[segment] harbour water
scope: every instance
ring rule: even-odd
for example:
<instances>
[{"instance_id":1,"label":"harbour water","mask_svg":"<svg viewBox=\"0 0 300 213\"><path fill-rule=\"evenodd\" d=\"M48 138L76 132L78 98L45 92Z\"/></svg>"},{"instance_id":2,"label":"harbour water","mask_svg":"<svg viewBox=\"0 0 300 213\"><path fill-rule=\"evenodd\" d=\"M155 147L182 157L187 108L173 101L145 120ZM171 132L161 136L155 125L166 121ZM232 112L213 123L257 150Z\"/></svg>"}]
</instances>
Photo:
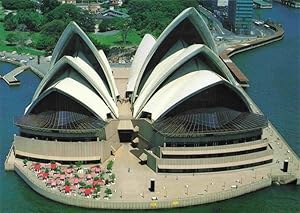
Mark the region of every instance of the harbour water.
<instances>
[{"instance_id":1,"label":"harbour water","mask_svg":"<svg viewBox=\"0 0 300 213\"><path fill-rule=\"evenodd\" d=\"M270 18L284 24L285 33L285 37L282 41L272 44L237 55L233 59L239 67L247 76L250 80L250 87L246 90L252 98L283 136L298 155L300 154L300 84L300 10L290 8L274 3L272 10L259 10L255 13L262 19ZM0 212L25 212L97 212L94 210L90 210L67 206L49 200L39 195L33 191L13 172L4 172L4 165L5 157L11 145L13 134L17 132L17 128L13 124L13 118L22 114L25 107L29 102L39 82L39 78L29 72L25 72L17 77L21 81L21 85L17 87L10 87L2 80L0 80ZM300 186L288 185L286 186L275 186L253 193L236 198L216 203L186 208L165 210L158 210L153 212L173 212L196 213L200 212L217 213L253 212L274 213L300 213ZM0 75L5 74L16 66L0 62ZM96 210L102 212L120 212L122 211Z\"/></svg>"}]
</instances>

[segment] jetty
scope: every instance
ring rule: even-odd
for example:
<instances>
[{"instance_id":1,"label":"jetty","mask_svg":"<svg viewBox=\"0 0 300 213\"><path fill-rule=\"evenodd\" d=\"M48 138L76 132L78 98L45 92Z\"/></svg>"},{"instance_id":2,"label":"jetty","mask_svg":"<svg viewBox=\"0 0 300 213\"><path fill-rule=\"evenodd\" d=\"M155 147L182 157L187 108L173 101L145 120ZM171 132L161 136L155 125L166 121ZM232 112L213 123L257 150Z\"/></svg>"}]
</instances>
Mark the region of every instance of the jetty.
<instances>
[{"instance_id":1,"label":"jetty","mask_svg":"<svg viewBox=\"0 0 300 213\"><path fill-rule=\"evenodd\" d=\"M44 74L42 73L37 69L31 66L26 65L22 65L22 66L16 68L10 72L3 76L2 77L3 80L10 86L20 85L20 81L15 77L25 71L30 70L40 78L42 79L44 76Z\"/></svg>"},{"instance_id":2,"label":"jetty","mask_svg":"<svg viewBox=\"0 0 300 213\"><path fill-rule=\"evenodd\" d=\"M258 8L263 9L272 9L272 2L270 2L262 0L253 0L254 5Z\"/></svg>"},{"instance_id":3,"label":"jetty","mask_svg":"<svg viewBox=\"0 0 300 213\"><path fill-rule=\"evenodd\" d=\"M220 57L224 62L235 78L242 87L249 87L249 81L248 79L238 67L234 64L230 58L236 54L249 50L275 42L280 40L283 39L284 35L284 31L282 27L278 24L268 23L267 26L269 26L273 31L274 29L274 33L272 36L260 38L250 41L245 41L232 45L224 50L219 54Z\"/></svg>"}]
</instances>

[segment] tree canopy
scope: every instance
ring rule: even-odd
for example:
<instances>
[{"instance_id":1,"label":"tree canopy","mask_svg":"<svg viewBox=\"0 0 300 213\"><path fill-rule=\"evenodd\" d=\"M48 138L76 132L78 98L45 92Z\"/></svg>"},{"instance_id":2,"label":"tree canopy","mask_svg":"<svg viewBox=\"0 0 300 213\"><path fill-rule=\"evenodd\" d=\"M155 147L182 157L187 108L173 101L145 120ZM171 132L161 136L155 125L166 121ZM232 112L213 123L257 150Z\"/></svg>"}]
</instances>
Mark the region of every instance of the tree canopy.
<instances>
[{"instance_id":1,"label":"tree canopy","mask_svg":"<svg viewBox=\"0 0 300 213\"><path fill-rule=\"evenodd\" d=\"M132 26L142 34L149 33L154 34L152 35L158 36L171 21L181 12L188 7L198 7L198 1L196 0L148 0L131 0L128 4L128 12L132 20Z\"/></svg>"},{"instance_id":2,"label":"tree canopy","mask_svg":"<svg viewBox=\"0 0 300 213\"><path fill-rule=\"evenodd\" d=\"M19 25L25 25L27 30L31 31L35 31L35 32L40 30L41 26L43 26L44 22L44 17L39 13L35 11L25 10L21 10L15 15L12 14L14 13L9 13L4 19L4 25L6 30L16 30L16 27L17 29Z\"/></svg>"},{"instance_id":3,"label":"tree canopy","mask_svg":"<svg viewBox=\"0 0 300 213\"><path fill-rule=\"evenodd\" d=\"M40 3L40 9L43 14L47 13L54 9L60 5L60 4L61 3L56 0L41 0Z\"/></svg>"},{"instance_id":4,"label":"tree canopy","mask_svg":"<svg viewBox=\"0 0 300 213\"><path fill-rule=\"evenodd\" d=\"M2 0L2 5L5 9L12 10L29 9L33 10L37 8L37 4L33 1L29 0Z\"/></svg>"},{"instance_id":5,"label":"tree canopy","mask_svg":"<svg viewBox=\"0 0 300 213\"><path fill-rule=\"evenodd\" d=\"M95 18L93 14L91 14L87 11L81 9L72 4L62 4L46 14L47 19L48 23L54 20L60 20L66 23L69 23L70 21L74 21L85 31L92 31L94 30L95 22Z\"/></svg>"}]
</instances>

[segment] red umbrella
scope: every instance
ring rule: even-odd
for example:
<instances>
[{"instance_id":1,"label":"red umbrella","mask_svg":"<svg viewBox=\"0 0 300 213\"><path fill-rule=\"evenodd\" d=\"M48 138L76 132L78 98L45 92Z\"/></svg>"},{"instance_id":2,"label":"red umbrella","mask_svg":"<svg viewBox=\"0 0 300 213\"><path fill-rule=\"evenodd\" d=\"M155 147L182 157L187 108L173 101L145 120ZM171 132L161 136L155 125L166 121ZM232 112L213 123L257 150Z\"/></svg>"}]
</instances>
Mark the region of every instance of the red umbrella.
<instances>
[{"instance_id":1,"label":"red umbrella","mask_svg":"<svg viewBox=\"0 0 300 213\"><path fill-rule=\"evenodd\" d=\"M78 184L79 183L79 179L77 178L74 179L74 184Z\"/></svg>"},{"instance_id":2,"label":"red umbrella","mask_svg":"<svg viewBox=\"0 0 300 213\"><path fill-rule=\"evenodd\" d=\"M52 187L56 186L56 184L57 186L56 181L52 181L51 186Z\"/></svg>"},{"instance_id":3,"label":"red umbrella","mask_svg":"<svg viewBox=\"0 0 300 213\"><path fill-rule=\"evenodd\" d=\"M85 196L87 196L91 194L91 190L92 189L88 188L86 190L85 188L84 194L85 192Z\"/></svg>"},{"instance_id":4,"label":"red umbrella","mask_svg":"<svg viewBox=\"0 0 300 213\"><path fill-rule=\"evenodd\" d=\"M49 175L49 173L44 172L42 175L43 179L47 179Z\"/></svg>"},{"instance_id":5,"label":"red umbrella","mask_svg":"<svg viewBox=\"0 0 300 213\"><path fill-rule=\"evenodd\" d=\"M100 173L101 171L100 167L96 167L95 173L96 171L96 173Z\"/></svg>"},{"instance_id":6,"label":"red umbrella","mask_svg":"<svg viewBox=\"0 0 300 213\"><path fill-rule=\"evenodd\" d=\"M100 185L105 185L105 184L104 180L100 179L98 181L99 186Z\"/></svg>"},{"instance_id":7,"label":"red umbrella","mask_svg":"<svg viewBox=\"0 0 300 213\"><path fill-rule=\"evenodd\" d=\"M39 171L41 169L41 165L37 163L37 164L34 165L34 169L35 171Z\"/></svg>"},{"instance_id":8,"label":"red umbrella","mask_svg":"<svg viewBox=\"0 0 300 213\"><path fill-rule=\"evenodd\" d=\"M93 187L96 187L94 186L99 185L98 180L94 180L93 183Z\"/></svg>"},{"instance_id":9,"label":"red umbrella","mask_svg":"<svg viewBox=\"0 0 300 213\"><path fill-rule=\"evenodd\" d=\"M51 170L55 170L57 168L57 164L55 163L51 163L50 166Z\"/></svg>"},{"instance_id":10,"label":"red umbrella","mask_svg":"<svg viewBox=\"0 0 300 213\"><path fill-rule=\"evenodd\" d=\"M71 188L69 187L71 186L67 185L65 187L65 193L69 193Z\"/></svg>"}]
</instances>

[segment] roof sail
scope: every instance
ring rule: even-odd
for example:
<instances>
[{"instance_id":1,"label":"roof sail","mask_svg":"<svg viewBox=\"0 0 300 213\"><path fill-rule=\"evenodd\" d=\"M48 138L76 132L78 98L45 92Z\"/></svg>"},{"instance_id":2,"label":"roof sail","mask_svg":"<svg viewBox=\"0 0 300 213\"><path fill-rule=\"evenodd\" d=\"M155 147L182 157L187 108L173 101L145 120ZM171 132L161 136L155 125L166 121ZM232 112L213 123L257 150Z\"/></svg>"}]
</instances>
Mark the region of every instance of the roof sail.
<instances>
[{"instance_id":1,"label":"roof sail","mask_svg":"<svg viewBox=\"0 0 300 213\"><path fill-rule=\"evenodd\" d=\"M216 53L217 52L215 44L213 40L210 32L205 22L201 16L195 8L188 8L178 15L166 28L161 34L147 56L140 71L135 85L133 94L132 99L132 103L140 92L151 73L157 64L164 59L169 56L181 49L193 44L205 44Z\"/></svg>"},{"instance_id":2,"label":"roof sail","mask_svg":"<svg viewBox=\"0 0 300 213\"><path fill-rule=\"evenodd\" d=\"M228 69L217 55L206 46L201 44L195 44L180 50L165 59L158 64L151 73L134 104L135 111L138 113L147 102L158 89L169 82L188 73L193 72L199 70L210 70L216 73L232 83L236 83L233 77Z\"/></svg>"},{"instance_id":3,"label":"roof sail","mask_svg":"<svg viewBox=\"0 0 300 213\"><path fill-rule=\"evenodd\" d=\"M250 112L250 105L238 89L226 80L214 72L201 70L202 71L196 71L185 75L167 84L156 92L147 103L140 112L134 112L134 116L138 118L142 116L145 112L151 114L151 117L154 121L168 113L176 109L177 105L179 107L176 111L181 112L185 111L185 107L189 110L201 108L220 107L224 107L243 112ZM187 104L181 105L188 100L192 100L192 102ZM214 89L207 95L210 88ZM222 96L223 92L227 92L226 95ZM223 85L221 90L218 85ZM170 94L168 96L164 95L168 93ZM201 94L198 98L197 94ZM205 94L201 92L206 91ZM192 98L197 97L195 100Z\"/></svg>"},{"instance_id":4,"label":"roof sail","mask_svg":"<svg viewBox=\"0 0 300 213\"><path fill-rule=\"evenodd\" d=\"M95 93L99 95L111 110L115 117L118 117L118 110L116 104L110 95L102 79L90 65L80 58L76 57L76 58L69 56L63 56L46 75L42 80L34 94L32 102L36 100L40 94L50 86L61 79L68 76L72 76L76 75L76 79L81 82L85 82L85 86L90 85L95 91Z\"/></svg>"},{"instance_id":5,"label":"roof sail","mask_svg":"<svg viewBox=\"0 0 300 213\"><path fill-rule=\"evenodd\" d=\"M53 51L50 65L50 69L64 56L69 55L67 56L79 57L92 67L98 74L102 79L110 94L112 98L116 101L118 94L117 88L113 77L111 69L106 61L107 61L106 57L104 53L99 53L97 49L88 37L82 30L75 22L71 22L66 28L62 34Z\"/></svg>"}]
</instances>

